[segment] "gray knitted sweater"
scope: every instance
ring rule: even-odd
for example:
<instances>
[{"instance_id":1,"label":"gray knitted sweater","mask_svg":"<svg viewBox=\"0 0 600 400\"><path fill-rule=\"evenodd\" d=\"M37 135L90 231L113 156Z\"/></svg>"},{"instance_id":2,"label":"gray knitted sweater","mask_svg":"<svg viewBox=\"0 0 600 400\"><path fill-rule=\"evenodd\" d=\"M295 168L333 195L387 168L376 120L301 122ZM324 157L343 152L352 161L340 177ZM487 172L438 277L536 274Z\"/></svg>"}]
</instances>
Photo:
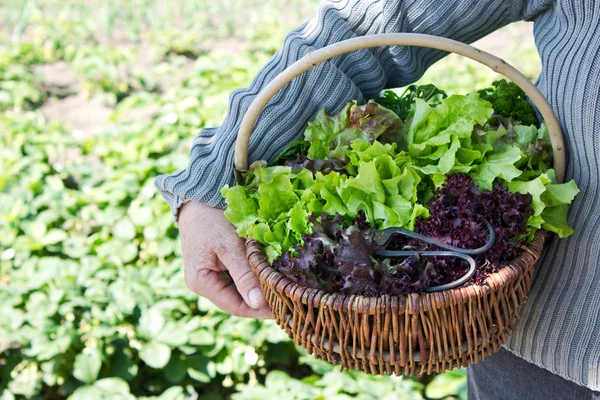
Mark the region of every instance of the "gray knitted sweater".
<instances>
[{"instance_id":1,"label":"gray knitted sweater","mask_svg":"<svg viewBox=\"0 0 600 400\"><path fill-rule=\"evenodd\" d=\"M193 143L189 167L172 175L158 177L155 183L175 213L184 202L195 200L220 207L224 205L218 189L225 184L231 184L234 142L242 116L256 94L283 69L310 51L352 37L378 33L411 32L432 34L470 43L509 23L523 19L535 21L534 32L543 67L537 85L553 107L565 132L568 154L566 179L575 179L581 191L570 210L569 221L576 231L569 239L554 240L538 265L531 294L515 331L510 338L507 348L519 356L581 385L600 391L600 194L600 2L593 0L334 0L322 2L318 17L289 34L282 47L255 78L250 87L232 92L228 113L222 127L203 129ZM384 88L405 86L417 80L431 64L446 54L434 49L394 47L368 49L337 57L296 78L269 103L256 125L250 144L249 160L271 159L289 142L301 136L306 124L324 105L332 113L352 99L363 101Z\"/></svg>"}]
</instances>

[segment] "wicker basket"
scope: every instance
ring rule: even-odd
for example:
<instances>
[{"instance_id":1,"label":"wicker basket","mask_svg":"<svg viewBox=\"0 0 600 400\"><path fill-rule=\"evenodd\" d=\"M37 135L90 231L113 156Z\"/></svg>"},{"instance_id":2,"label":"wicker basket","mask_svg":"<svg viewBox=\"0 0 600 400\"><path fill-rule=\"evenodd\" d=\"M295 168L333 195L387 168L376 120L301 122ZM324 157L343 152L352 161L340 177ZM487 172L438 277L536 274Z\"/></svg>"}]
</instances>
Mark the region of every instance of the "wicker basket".
<instances>
[{"instance_id":1,"label":"wicker basket","mask_svg":"<svg viewBox=\"0 0 600 400\"><path fill-rule=\"evenodd\" d=\"M418 376L435 372L441 372L479 362L499 349L507 340L530 289L534 266L540 255L546 233L538 230L533 241L523 248L518 257L487 278L486 285L467 284L457 288L434 293L415 293L405 296L366 297L354 295L331 294L301 286L280 274L269 265L260 243L250 239L246 240L247 254L250 265L258 276L268 302L277 322L295 342L317 357L348 369L355 369L374 374L390 374ZM557 181L563 182L565 159L562 134L556 117L544 97L528 79L501 59L462 43L447 39L423 34L384 34L356 38L337 43L309 54L286 69L257 96L243 120L236 144L235 163L237 177L247 171L247 150L251 131L261 111L275 93L299 74L332 57L357 49L381 46L422 46L456 53L477 61L504 75L520 86L537 106L545 121L551 135Z\"/></svg>"}]
</instances>

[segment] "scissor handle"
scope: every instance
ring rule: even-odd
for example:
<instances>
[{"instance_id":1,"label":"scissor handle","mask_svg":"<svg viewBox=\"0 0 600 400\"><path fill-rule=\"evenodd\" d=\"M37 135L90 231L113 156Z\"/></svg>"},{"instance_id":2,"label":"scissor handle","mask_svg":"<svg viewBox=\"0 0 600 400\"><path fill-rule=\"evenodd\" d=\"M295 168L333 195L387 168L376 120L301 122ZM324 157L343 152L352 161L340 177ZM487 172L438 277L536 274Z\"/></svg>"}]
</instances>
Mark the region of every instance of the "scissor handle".
<instances>
[{"instance_id":1,"label":"scissor handle","mask_svg":"<svg viewBox=\"0 0 600 400\"><path fill-rule=\"evenodd\" d=\"M462 285L472 278L476 270L475 260L469 255L463 253L451 251L425 251L421 252L417 251L398 251L378 250L375 254L384 256L388 258L401 258L413 256L423 256L456 257L467 261L470 267L466 274L454 281L445 284L427 288L424 289L425 292L438 292L454 288Z\"/></svg>"},{"instance_id":2,"label":"scissor handle","mask_svg":"<svg viewBox=\"0 0 600 400\"><path fill-rule=\"evenodd\" d=\"M428 244L437 246L448 251L429 251L407 250L396 251L383 249L379 249L375 251L375 255L387 258L401 258L415 256L425 256L456 257L465 260L469 263L470 267L466 274L460 278L449 283L424 289L425 292L437 292L457 287L467 282L473 275L476 269L475 260L470 256L481 254L491 248L495 241L495 231L492 225L485 218L483 220L489 232L489 237L485 245L476 249L469 249L459 248L409 230L399 227L392 227L384 229L378 232L379 237L375 238L378 244L385 247L395 234L399 234L414 239L420 240Z\"/></svg>"},{"instance_id":3,"label":"scissor handle","mask_svg":"<svg viewBox=\"0 0 600 400\"><path fill-rule=\"evenodd\" d=\"M453 246L437 240L406 229L401 227L389 227L378 232L377 242L382 246L385 246L391 239L394 235L399 234L414 239L420 240L427 244L434 245L445 250L471 255L477 255L483 253L491 248L495 241L495 231L492 225L485 219L483 219L489 234L488 240L484 246L476 249L466 249ZM385 257L390 257L383 254L399 253L386 250L377 250L375 254Z\"/></svg>"}]
</instances>

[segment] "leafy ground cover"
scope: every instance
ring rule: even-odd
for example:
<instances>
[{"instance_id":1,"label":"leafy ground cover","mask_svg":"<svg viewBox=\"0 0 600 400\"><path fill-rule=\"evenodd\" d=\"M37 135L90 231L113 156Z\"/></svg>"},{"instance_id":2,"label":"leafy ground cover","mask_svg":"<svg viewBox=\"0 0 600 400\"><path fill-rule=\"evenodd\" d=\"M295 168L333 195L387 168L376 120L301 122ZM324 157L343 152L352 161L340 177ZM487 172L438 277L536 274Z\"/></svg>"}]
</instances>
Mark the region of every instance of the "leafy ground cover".
<instances>
[{"instance_id":1,"label":"leafy ground cover","mask_svg":"<svg viewBox=\"0 0 600 400\"><path fill-rule=\"evenodd\" d=\"M273 323L232 318L188 291L184 283L177 232L168 208L152 186L153 177L184 167L191 139L201 127L218 125L222 121L230 91L246 85L277 48L286 32L314 14L317 1L247 0L243 2L160 2L156 0L86 2L46 0L25 2L8 1L0 7L0 241L0 398L97 399L263 399L274 398L297 399L405 399L466 397L465 371L455 371L422 381L404 378L376 377L339 370L305 355ZM452 92L464 92L489 84L496 76L456 57L449 57L429 70L423 79ZM531 41L521 39L530 27L517 25L481 43L488 49L504 57L533 78L540 68Z\"/></svg>"}]
</instances>

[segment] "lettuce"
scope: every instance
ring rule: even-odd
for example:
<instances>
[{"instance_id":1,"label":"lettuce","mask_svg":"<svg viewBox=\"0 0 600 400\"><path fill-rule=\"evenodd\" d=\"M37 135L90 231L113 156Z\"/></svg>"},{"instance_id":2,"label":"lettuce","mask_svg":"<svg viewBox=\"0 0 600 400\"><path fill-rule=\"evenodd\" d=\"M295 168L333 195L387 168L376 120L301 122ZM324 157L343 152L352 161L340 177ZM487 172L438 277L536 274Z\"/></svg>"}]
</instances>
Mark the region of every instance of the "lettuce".
<instances>
[{"instance_id":1,"label":"lettuce","mask_svg":"<svg viewBox=\"0 0 600 400\"><path fill-rule=\"evenodd\" d=\"M405 143L401 143L401 148L406 148L409 154L418 161L417 169L427 175L444 175L448 173L469 172L472 168L472 164L481 157L481 153L471 147L471 137L475 125L485 123L491 116L493 111L489 103L480 99L475 93L467 96L454 95L442 100L440 104L434 108L420 99L416 100L413 119L407 131Z\"/></svg>"},{"instance_id":2,"label":"lettuce","mask_svg":"<svg viewBox=\"0 0 600 400\"><path fill-rule=\"evenodd\" d=\"M430 215L430 199L437 194L450 175L466 174L480 191L491 191L498 187L517 193L530 195L532 211L521 239L530 240L537 229L546 229L564 237L573 233L567 222L567 208L579 191L574 181L557 185L551 168L552 154L547 128L542 124L539 128L534 124L523 125L508 115L497 115L489 102L475 93L445 97L445 93L430 89L410 91L408 97L379 96L393 111L372 100L362 106L350 101L339 113L329 115L324 108L308 123L303 139L292 143L278 157L275 165L258 162L251 166L244 186L224 187L222 193L227 204L226 217L235 225L238 234L258 240L264 245L270 262L301 244L314 227L308 215L338 215L347 225L360 216L375 230L395 226L414 229L417 221Z\"/></svg>"},{"instance_id":3,"label":"lettuce","mask_svg":"<svg viewBox=\"0 0 600 400\"><path fill-rule=\"evenodd\" d=\"M225 212L226 218L236 226L236 232L243 237L248 236L264 244L269 261L274 259L302 240L302 235L310 232L310 226L307 219L307 204L301 195L307 190L302 188L314 186L312 174L306 173L293 174L290 167L266 167L260 164L254 164L248 177L250 184L246 186L222 187L221 192L227 205Z\"/></svg>"},{"instance_id":4,"label":"lettuce","mask_svg":"<svg viewBox=\"0 0 600 400\"><path fill-rule=\"evenodd\" d=\"M331 158L344 159L346 150L353 140L360 139L372 142L385 132L392 136L400 131L403 125L401 120L391 111L372 101L359 107L355 102L348 103L338 114L328 115L325 109L321 109L313 121L309 122L304 134L305 140L311 143L307 155L309 159L326 159Z\"/></svg>"},{"instance_id":5,"label":"lettuce","mask_svg":"<svg viewBox=\"0 0 600 400\"><path fill-rule=\"evenodd\" d=\"M312 213L326 213L330 215L340 215L349 221L361 214L365 215L368 222L378 229L394 226L405 226L412 229L418 217L427 217L428 209L418 203L418 186L422 178L413 165L395 151L395 146L375 142L371 144L358 138L351 145L351 149L347 151L347 156L356 172L353 176L332 171L327 174L318 171L313 175L310 170L303 169L295 171L285 166L266 167L263 163L253 164L247 177L248 186L223 187L222 192L227 205L225 216L235 225L240 236L247 236L261 242L265 247L268 257L271 261L302 241L302 236L311 230L306 216Z\"/></svg>"},{"instance_id":6,"label":"lettuce","mask_svg":"<svg viewBox=\"0 0 600 400\"><path fill-rule=\"evenodd\" d=\"M562 238L568 236L573 233L573 229L568 225L567 218L567 208L579 191L574 181L572 180L566 183L560 184L555 183L553 170L548 170L547 172L530 181L516 181L509 184L508 186L511 192L528 193L532 196L533 200L532 205L534 212L533 216L529 218L528 223L529 230L526 237L531 238L537 229L542 228L556 233Z\"/></svg>"}]
</instances>

